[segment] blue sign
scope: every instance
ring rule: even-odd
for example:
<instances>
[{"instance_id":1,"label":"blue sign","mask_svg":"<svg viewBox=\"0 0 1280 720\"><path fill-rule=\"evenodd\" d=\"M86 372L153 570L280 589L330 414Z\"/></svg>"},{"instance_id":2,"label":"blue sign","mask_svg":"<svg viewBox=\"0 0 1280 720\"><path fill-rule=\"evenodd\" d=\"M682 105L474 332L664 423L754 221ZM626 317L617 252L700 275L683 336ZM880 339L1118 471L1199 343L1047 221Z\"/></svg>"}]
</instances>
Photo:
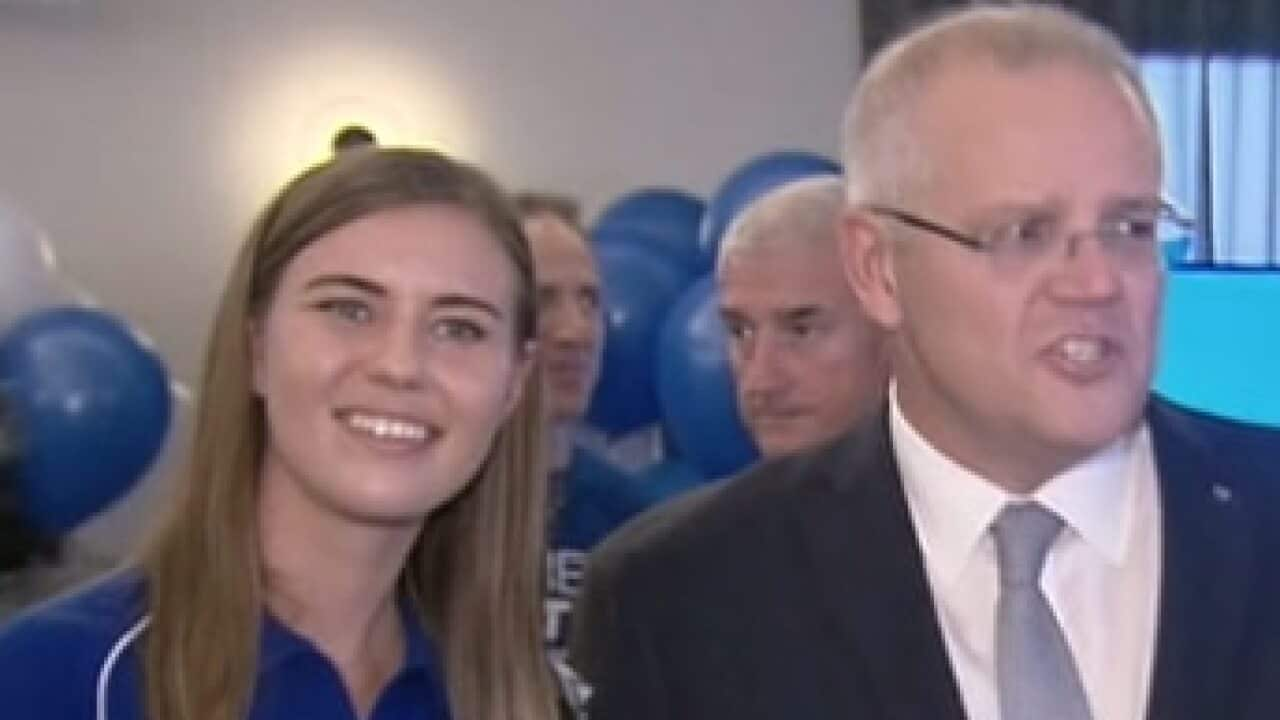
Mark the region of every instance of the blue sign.
<instances>
[{"instance_id":1,"label":"blue sign","mask_svg":"<svg viewBox=\"0 0 1280 720\"><path fill-rule=\"evenodd\" d=\"M1187 267L1169 271L1160 352L1154 386L1158 392L1182 404L1225 417L1280 427L1280 269L1220 268Z\"/></svg>"}]
</instances>

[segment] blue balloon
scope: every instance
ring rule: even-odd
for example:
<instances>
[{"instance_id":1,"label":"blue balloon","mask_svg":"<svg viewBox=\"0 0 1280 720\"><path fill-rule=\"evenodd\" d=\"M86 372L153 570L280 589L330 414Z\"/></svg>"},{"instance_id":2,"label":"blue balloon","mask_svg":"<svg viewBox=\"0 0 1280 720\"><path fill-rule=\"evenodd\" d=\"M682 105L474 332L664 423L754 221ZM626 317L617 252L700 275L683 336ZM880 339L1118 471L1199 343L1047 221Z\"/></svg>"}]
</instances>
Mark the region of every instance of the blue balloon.
<instances>
[{"instance_id":1,"label":"blue balloon","mask_svg":"<svg viewBox=\"0 0 1280 720\"><path fill-rule=\"evenodd\" d=\"M169 380L161 359L141 345L125 324L100 311L84 308L55 308L26 316L0 340L0 378L20 433L21 452L16 467L24 515L38 528L51 533L67 532L126 493L143 475L164 444L172 413Z\"/></svg>"},{"instance_id":2,"label":"blue balloon","mask_svg":"<svg viewBox=\"0 0 1280 720\"><path fill-rule=\"evenodd\" d=\"M816 175L842 174L840 166L826 157L803 151L775 151L758 156L736 169L723 181L710 200L700 228L699 244L700 271L704 272L713 269L720 242L735 217L752 202L776 187L791 181Z\"/></svg>"},{"instance_id":3,"label":"blue balloon","mask_svg":"<svg viewBox=\"0 0 1280 720\"><path fill-rule=\"evenodd\" d=\"M655 387L654 356L661 324L667 310L686 284L686 273L661 254L630 244L610 243L595 247L601 280L606 334L600 378L594 392L588 414L589 422L614 438L658 421L659 411Z\"/></svg>"},{"instance_id":4,"label":"blue balloon","mask_svg":"<svg viewBox=\"0 0 1280 720\"><path fill-rule=\"evenodd\" d=\"M592 230L592 237L599 242L635 242L668 255L692 273L696 273L700 263L698 246L700 227L705 210L705 202L686 191L670 188L643 188L622 196L606 207L597 220Z\"/></svg>"},{"instance_id":5,"label":"blue balloon","mask_svg":"<svg viewBox=\"0 0 1280 720\"><path fill-rule=\"evenodd\" d=\"M723 324L720 318L713 277L706 277L691 286L673 308L663 327L659 344L658 383L664 426L676 450L676 454L705 477L718 478L735 473L755 461L759 453L739 417Z\"/></svg>"},{"instance_id":6,"label":"blue balloon","mask_svg":"<svg viewBox=\"0 0 1280 720\"><path fill-rule=\"evenodd\" d=\"M676 238L670 233L664 234L654 228L633 224L613 224L594 228L591 237L593 242L598 246L619 244L636 246L648 253L657 255L680 271L686 282L690 281L698 275L699 258L696 231L682 239Z\"/></svg>"}]
</instances>

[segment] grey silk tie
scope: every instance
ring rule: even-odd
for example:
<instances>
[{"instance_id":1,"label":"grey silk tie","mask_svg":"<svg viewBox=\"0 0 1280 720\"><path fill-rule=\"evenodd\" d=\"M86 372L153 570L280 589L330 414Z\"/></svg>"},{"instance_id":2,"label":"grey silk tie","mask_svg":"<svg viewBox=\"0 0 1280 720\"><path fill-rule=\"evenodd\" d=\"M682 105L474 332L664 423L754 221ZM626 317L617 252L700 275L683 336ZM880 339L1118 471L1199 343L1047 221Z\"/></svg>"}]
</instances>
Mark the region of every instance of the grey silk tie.
<instances>
[{"instance_id":1,"label":"grey silk tie","mask_svg":"<svg viewBox=\"0 0 1280 720\"><path fill-rule=\"evenodd\" d=\"M996 632L997 690L1002 720L1091 720L1091 715L1081 680L1062 631L1038 583L1048 548L1061 531L1062 521L1056 514L1036 503L1007 504L992 526L998 557L1000 580Z\"/></svg>"}]
</instances>

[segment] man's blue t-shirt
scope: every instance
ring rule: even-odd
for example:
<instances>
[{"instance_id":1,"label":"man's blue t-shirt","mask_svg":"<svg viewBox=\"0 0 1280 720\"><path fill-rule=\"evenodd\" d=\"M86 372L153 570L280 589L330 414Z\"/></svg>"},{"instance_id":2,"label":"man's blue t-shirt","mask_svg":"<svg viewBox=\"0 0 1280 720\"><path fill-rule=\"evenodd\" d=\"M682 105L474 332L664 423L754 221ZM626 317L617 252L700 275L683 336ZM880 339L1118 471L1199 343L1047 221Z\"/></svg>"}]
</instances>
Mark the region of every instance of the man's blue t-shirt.
<instances>
[{"instance_id":1,"label":"man's blue t-shirt","mask_svg":"<svg viewBox=\"0 0 1280 720\"><path fill-rule=\"evenodd\" d=\"M545 600L545 639L553 660L562 659L566 648L573 601L581 590L588 552L608 534L651 504L654 499L637 480L584 448L576 447L567 468L552 475L551 482L561 500L550 523L547 558L547 596Z\"/></svg>"}]
</instances>

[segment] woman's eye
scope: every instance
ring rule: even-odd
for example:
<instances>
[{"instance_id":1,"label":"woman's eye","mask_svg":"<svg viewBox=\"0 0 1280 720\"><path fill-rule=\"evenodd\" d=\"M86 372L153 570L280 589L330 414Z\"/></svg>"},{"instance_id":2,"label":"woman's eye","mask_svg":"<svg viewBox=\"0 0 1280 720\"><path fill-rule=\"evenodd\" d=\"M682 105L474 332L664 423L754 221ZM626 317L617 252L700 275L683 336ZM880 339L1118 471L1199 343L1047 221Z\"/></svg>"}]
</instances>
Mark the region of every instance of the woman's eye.
<instances>
[{"instance_id":1,"label":"woman's eye","mask_svg":"<svg viewBox=\"0 0 1280 720\"><path fill-rule=\"evenodd\" d=\"M347 321L363 324L372 320L373 313L368 304L363 301L349 298L335 298L321 301L315 304L315 308Z\"/></svg>"},{"instance_id":2,"label":"woman's eye","mask_svg":"<svg viewBox=\"0 0 1280 720\"><path fill-rule=\"evenodd\" d=\"M432 335L440 339L458 342L469 343L481 341L488 337L489 332L487 328L479 323L468 319L460 318L445 318L435 322L432 327Z\"/></svg>"}]
</instances>

